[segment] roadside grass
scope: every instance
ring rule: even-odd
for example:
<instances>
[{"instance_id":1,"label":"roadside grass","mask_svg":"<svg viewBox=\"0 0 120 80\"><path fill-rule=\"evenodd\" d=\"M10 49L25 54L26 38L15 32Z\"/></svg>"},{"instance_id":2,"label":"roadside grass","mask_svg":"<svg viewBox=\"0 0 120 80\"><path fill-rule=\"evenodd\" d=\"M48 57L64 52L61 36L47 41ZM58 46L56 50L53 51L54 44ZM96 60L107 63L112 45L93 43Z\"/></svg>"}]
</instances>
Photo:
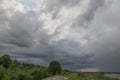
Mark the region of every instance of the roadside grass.
<instances>
[{"instance_id":1,"label":"roadside grass","mask_svg":"<svg viewBox=\"0 0 120 80\"><path fill-rule=\"evenodd\" d=\"M118 79L108 78L104 76L105 73L96 72L98 73L90 72L83 72L85 73L81 72L64 72L61 74L69 78L68 80L120 80L120 79Z\"/></svg>"}]
</instances>

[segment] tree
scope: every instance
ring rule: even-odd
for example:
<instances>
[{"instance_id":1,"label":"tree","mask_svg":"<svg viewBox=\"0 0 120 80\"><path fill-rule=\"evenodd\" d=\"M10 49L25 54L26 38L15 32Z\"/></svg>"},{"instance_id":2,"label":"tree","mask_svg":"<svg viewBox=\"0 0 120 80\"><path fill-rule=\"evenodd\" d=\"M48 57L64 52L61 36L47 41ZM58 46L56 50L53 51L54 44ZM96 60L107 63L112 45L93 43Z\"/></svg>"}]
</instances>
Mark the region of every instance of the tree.
<instances>
[{"instance_id":1,"label":"tree","mask_svg":"<svg viewBox=\"0 0 120 80\"><path fill-rule=\"evenodd\" d=\"M3 80L5 72L5 68L1 65L0 66L0 80Z\"/></svg>"},{"instance_id":2,"label":"tree","mask_svg":"<svg viewBox=\"0 0 120 80\"><path fill-rule=\"evenodd\" d=\"M3 67L8 68L9 68L9 66L11 62L10 56L8 55L3 55L0 59L0 65L3 65Z\"/></svg>"},{"instance_id":3,"label":"tree","mask_svg":"<svg viewBox=\"0 0 120 80\"><path fill-rule=\"evenodd\" d=\"M59 62L57 61L53 61L49 64L49 68L48 69L50 74L54 75L59 74L61 74L61 66Z\"/></svg>"}]
</instances>

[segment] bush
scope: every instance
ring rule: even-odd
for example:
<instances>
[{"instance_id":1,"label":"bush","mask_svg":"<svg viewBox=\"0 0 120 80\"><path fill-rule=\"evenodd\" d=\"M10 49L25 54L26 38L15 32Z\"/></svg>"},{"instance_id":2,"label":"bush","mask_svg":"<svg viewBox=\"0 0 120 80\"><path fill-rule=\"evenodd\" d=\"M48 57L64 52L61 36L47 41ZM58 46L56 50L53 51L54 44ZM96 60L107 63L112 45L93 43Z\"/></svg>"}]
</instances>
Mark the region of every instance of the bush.
<instances>
[{"instance_id":1,"label":"bush","mask_svg":"<svg viewBox=\"0 0 120 80\"><path fill-rule=\"evenodd\" d=\"M19 69L15 69L17 70L13 72L13 80L33 80L33 76L30 74L28 74L30 73L26 71L18 68Z\"/></svg>"},{"instance_id":2,"label":"bush","mask_svg":"<svg viewBox=\"0 0 120 80\"><path fill-rule=\"evenodd\" d=\"M78 72L77 75L79 77L85 77L84 73L80 72Z\"/></svg>"},{"instance_id":3,"label":"bush","mask_svg":"<svg viewBox=\"0 0 120 80\"><path fill-rule=\"evenodd\" d=\"M34 80L40 80L49 76L48 72L46 70L42 69L36 69L32 72L32 76L34 77Z\"/></svg>"},{"instance_id":4,"label":"bush","mask_svg":"<svg viewBox=\"0 0 120 80\"><path fill-rule=\"evenodd\" d=\"M0 66L0 80L3 80L5 71L5 69L1 64Z\"/></svg>"},{"instance_id":5,"label":"bush","mask_svg":"<svg viewBox=\"0 0 120 80\"><path fill-rule=\"evenodd\" d=\"M59 74L61 74L61 66L59 62L57 61L52 61L49 66L49 70L48 68L50 74L54 75Z\"/></svg>"},{"instance_id":6,"label":"bush","mask_svg":"<svg viewBox=\"0 0 120 80\"><path fill-rule=\"evenodd\" d=\"M33 77L30 75L26 73L20 73L17 78L17 80L33 80Z\"/></svg>"}]
</instances>

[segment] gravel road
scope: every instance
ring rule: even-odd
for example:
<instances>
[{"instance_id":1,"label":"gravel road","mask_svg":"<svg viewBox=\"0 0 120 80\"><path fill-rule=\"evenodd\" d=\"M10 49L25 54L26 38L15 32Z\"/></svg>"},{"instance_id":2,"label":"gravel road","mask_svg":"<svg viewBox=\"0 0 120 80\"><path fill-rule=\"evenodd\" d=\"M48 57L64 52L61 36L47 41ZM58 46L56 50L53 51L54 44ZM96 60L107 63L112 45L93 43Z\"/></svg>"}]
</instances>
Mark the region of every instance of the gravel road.
<instances>
[{"instance_id":1,"label":"gravel road","mask_svg":"<svg viewBox=\"0 0 120 80\"><path fill-rule=\"evenodd\" d=\"M59 76L52 76L54 77L49 77L45 79L41 79L44 80L68 80L68 78L67 77Z\"/></svg>"}]
</instances>

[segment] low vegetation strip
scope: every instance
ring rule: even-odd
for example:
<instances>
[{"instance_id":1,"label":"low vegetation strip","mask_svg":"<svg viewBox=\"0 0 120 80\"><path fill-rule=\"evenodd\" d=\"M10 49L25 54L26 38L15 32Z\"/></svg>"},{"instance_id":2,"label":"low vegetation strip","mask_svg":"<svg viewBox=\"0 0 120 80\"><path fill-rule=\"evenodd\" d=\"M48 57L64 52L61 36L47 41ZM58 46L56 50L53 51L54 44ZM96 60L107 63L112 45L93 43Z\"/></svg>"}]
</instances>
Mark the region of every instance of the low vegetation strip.
<instances>
[{"instance_id":1,"label":"low vegetation strip","mask_svg":"<svg viewBox=\"0 0 120 80\"><path fill-rule=\"evenodd\" d=\"M120 79L120 74L114 74L116 73L111 74L113 73L109 74L108 73L104 75L107 77L112 78L116 78Z\"/></svg>"},{"instance_id":2,"label":"low vegetation strip","mask_svg":"<svg viewBox=\"0 0 120 80\"><path fill-rule=\"evenodd\" d=\"M66 77L70 78L67 80L120 80L120 79L116 78L110 78L105 76L105 74L106 74L108 73L103 73L99 72L95 73L96 72L71 72L63 74L67 76Z\"/></svg>"}]
</instances>

